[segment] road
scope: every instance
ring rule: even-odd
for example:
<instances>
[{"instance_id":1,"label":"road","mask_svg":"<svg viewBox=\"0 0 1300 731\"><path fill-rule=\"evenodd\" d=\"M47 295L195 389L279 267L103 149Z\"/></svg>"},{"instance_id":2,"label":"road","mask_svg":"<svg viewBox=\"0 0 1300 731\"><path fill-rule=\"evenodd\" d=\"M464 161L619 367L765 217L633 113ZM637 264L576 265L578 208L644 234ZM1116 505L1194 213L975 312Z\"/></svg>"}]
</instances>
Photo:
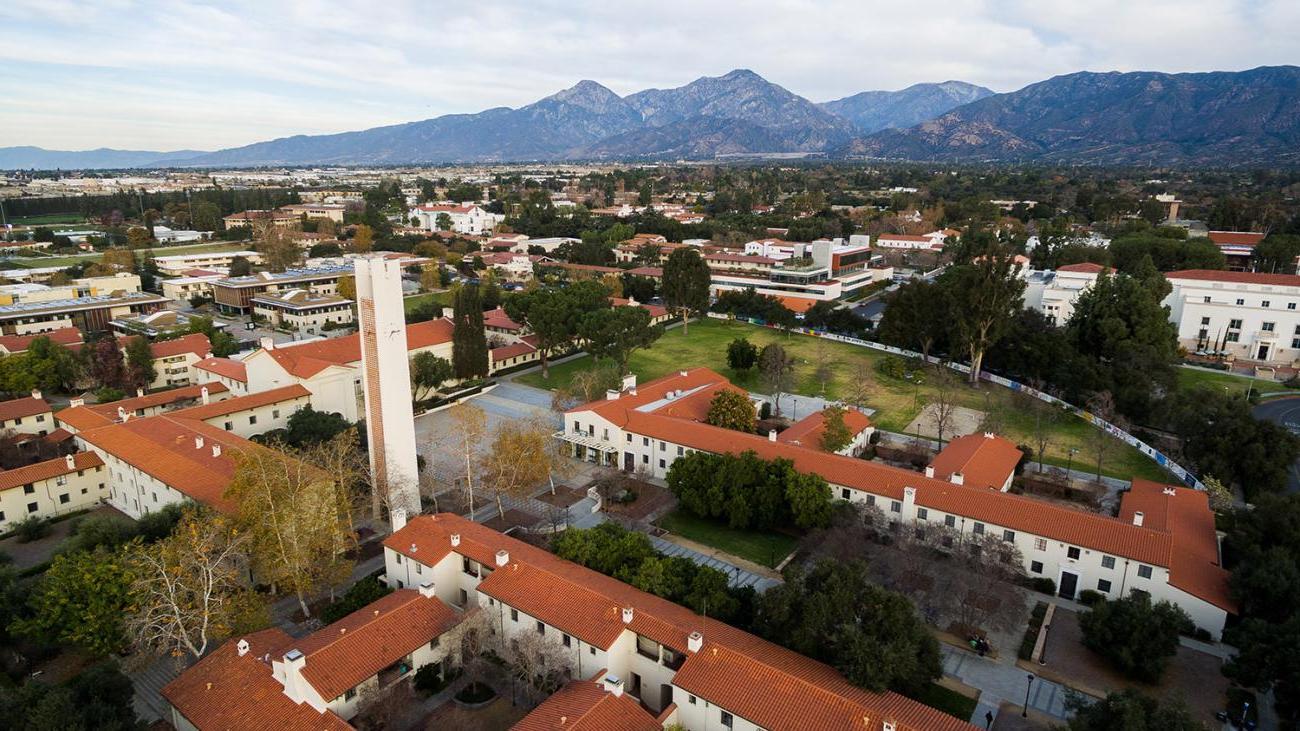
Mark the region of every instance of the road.
<instances>
[{"instance_id":1,"label":"road","mask_svg":"<svg viewBox=\"0 0 1300 731\"><path fill-rule=\"evenodd\" d=\"M1284 427L1293 434L1300 436L1300 397L1284 397L1260 403L1252 409L1252 414L1255 418L1272 422ZM1291 492L1300 492L1300 461L1293 463L1288 471L1287 490Z\"/></svg>"}]
</instances>

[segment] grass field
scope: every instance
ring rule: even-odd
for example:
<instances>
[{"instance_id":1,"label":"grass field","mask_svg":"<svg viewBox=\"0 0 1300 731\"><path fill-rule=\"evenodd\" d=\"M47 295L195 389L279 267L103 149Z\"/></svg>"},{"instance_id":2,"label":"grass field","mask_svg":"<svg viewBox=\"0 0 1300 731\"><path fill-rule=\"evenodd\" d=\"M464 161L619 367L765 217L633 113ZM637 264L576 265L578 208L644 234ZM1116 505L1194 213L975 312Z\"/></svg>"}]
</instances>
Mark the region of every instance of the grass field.
<instances>
[{"instance_id":1,"label":"grass field","mask_svg":"<svg viewBox=\"0 0 1300 731\"><path fill-rule=\"evenodd\" d=\"M669 532L695 542L703 544L768 567L775 567L797 546L797 539L783 534L748 530L734 529L722 523L693 515L682 510L675 510L659 519L658 525Z\"/></svg>"},{"instance_id":2,"label":"grass field","mask_svg":"<svg viewBox=\"0 0 1300 731\"><path fill-rule=\"evenodd\" d=\"M86 261L95 261L102 257L101 251L85 254L42 257L15 257L4 261L3 266L8 267L13 266L27 268L54 267L66 267ZM251 245L247 242L204 242L206 243L171 246L157 246L152 249L155 256L179 254L205 253L246 249Z\"/></svg>"},{"instance_id":3,"label":"grass field","mask_svg":"<svg viewBox=\"0 0 1300 731\"><path fill-rule=\"evenodd\" d=\"M925 691L917 695L914 699L931 707L937 709L964 721L968 721L978 705L978 701L955 691L944 687L933 682Z\"/></svg>"},{"instance_id":4,"label":"grass field","mask_svg":"<svg viewBox=\"0 0 1300 731\"><path fill-rule=\"evenodd\" d=\"M47 214L34 216L12 217L8 221L16 226L66 225L83 223L87 220L82 215L74 213L66 213L62 214Z\"/></svg>"},{"instance_id":5,"label":"grass field","mask_svg":"<svg viewBox=\"0 0 1300 731\"><path fill-rule=\"evenodd\" d=\"M449 290L443 292L416 294L404 298L404 311L409 314L411 311L425 303L431 301L437 302L445 307L451 307L451 294Z\"/></svg>"},{"instance_id":6,"label":"grass field","mask_svg":"<svg viewBox=\"0 0 1300 731\"><path fill-rule=\"evenodd\" d=\"M1300 394L1300 390L1292 389L1277 381L1244 377L1218 372L1189 368L1178 368L1178 380L1180 388L1188 388L1198 386L1208 386L1214 389L1221 389L1245 397L1248 388L1255 394L1283 392L1288 391Z\"/></svg>"},{"instance_id":7,"label":"grass field","mask_svg":"<svg viewBox=\"0 0 1300 731\"><path fill-rule=\"evenodd\" d=\"M732 379L737 385L753 391L762 390L756 371L737 373L727 367L725 353L728 342L743 336L759 347L778 341L797 359L795 393L822 396L822 387L815 377L819 349L828 361L833 374L825 389L825 396L834 400L846 392L851 380L860 376L871 384L868 406L876 410L872 422L888 431L903 432L935 390L932 385L917 385L877 373L874 364L889 356L883 352L799 334L785 334L745 323L709 319L691 324L688 335L679 328L670 329L653 347L633 353L629 366L642 383L685 367L706 366ZM1017 443L1028 443L1033 432L1033 419L1027 407L1031 400L1001 387L985 383L976 388L960 384L957 399L960 405L990 413L1003 425L997 431ZM1053 426L1053 437L1047 447L1046 463L1064 466L1070 460L1069 449L1078 449L1072 464L1086 470L1095 464L1092 427L1076 417L1061 413ZM1103 458L1102 473L1122 480L1136 476L1156 480L1169 480L1170 475L1131 446L1116 442ZM548 390L567 384L576 372L592 367L592 359L585 356L552 368L549 381L542 379L539 371L519 377L520 382Z\"/></svg>"}]
</instances>

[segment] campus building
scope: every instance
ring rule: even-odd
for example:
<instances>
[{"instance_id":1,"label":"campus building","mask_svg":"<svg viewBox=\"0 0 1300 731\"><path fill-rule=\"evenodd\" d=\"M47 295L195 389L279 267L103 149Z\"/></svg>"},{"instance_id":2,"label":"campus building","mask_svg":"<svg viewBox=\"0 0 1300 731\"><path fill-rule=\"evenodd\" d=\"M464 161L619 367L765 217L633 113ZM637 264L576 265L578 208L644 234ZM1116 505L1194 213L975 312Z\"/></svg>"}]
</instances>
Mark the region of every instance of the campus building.
<instances>
[{"instance_id":1,"label":"campus building","mask_svg":"<svg viewBox=\"0 0 1300 731\"><path fill-rule=\"evenodd\" d=\"M1171 271L1165 275L1173 289L1162 303L1169 308L1171 321L1176 325L1179 344L1190 352L1225 355L1266 365L1293 365L1300 361L1300 276L1292 274L1273 274L1209 270Z\"/></svg>"},{"instance_id":2,"label":"campus building","mask_svg":"<svg viewBox=\"0 0 1300 731\"><path fill-rule=\"evenodd\" d=\"M7 335L30 335L73 327L83 332L95 332L107 329L112 320L136 314L153 312L162 308L168 300L160 295L136 291L121 292L47 301L34 301L0 306L0 333Z\"/></svg>"},{"instance_id":3,"label":"campus building","mask_svg":"<svg viewBox=\"0 0 1300 731\"><path fill-rule=\"evenodd\" d=\"M94 452L80 452L0 472L0 531L8 531L18 523L31 518L47 519L96 506L107 497L107 480L102 459Z\"/></svg>"},{"instance_id":4,"label":"campus building","mask_svg":"<svg viewBox=\"0 0 1300 731\"><path fill-rule=\"evenodd\" d=\"M251 299L254 315L264 318L271 327L287 329L302 335L315 335L351 325L354 320L351 301L336 294L315 293L305 289L294 289L288 291L260 294Z\"/></svg>"},{"instance_id":5,"label":"campus building","mask_svg":"<svg viewBox=\"0 0 1300 731\"><path fill-rule=\"evenodd\" d=\"M336 295L338 291L338 282L341 277L353 275L353 265L347 264L315 268L291 269L279 273L261 272L246 276L223 278L212 284L214 302L222 312L247 313L252 307L253 298L262 295L299 290L304 290L317 295Z\"/></svg>"},{"instance_id":6,"label":"campus building","mask_svg":"<svg viewBox=\"0 0 1300 731\"><path fill-rule=\"evenodd\" d=\"M715 296L725 291L752 289L759 294L777 297L790 309L798 313L804 312L820 301L830 301L852 296L875 282L892 279L893 269L881 265L881 259L865 244L847 244L840 240L820 240L809 243L794 243L768 239L746 243L744 254L708 253L703 256L711 271L711 291Z\"/></svg>"},{"instance_id":7,"label":"campus building","mask_svg":"<svg viewBox=\"0 0 1300 731\"><path fill-rule=\"evenodd\" d=\"M960 536L999 536L1019 549L1029 576L1053 579L1062 597L1073 598L1086 588L1115 599L1138 589L1181 606L1197 624L1217 638L1235 605L1228 592L1228 574L1219 559L1212 515L1204 492L1136 480L1122 501L1120 518L1066 508L1052 503L1002 491L995 478L965 485L965 474L985 474L984 457L956 455L952 461L959 470L940 463L928 474L837 455L780 440L723 429L704 423L708 400L720 389L735 388L722 376L706 368L694 368L638 386L633 375L604 399L568 410L558 437L570 443L574 457L664 479L674 460L691 452L738 453L752 450L763 459L788 458L798 470L823 476L836 498L873 507L902 529L931 522L952 529ZM990 450L989 458L995 466L1003 459L1002 450ZM1155 510L1161 519L1145 519Z\"/></svg>"}]
</instances>

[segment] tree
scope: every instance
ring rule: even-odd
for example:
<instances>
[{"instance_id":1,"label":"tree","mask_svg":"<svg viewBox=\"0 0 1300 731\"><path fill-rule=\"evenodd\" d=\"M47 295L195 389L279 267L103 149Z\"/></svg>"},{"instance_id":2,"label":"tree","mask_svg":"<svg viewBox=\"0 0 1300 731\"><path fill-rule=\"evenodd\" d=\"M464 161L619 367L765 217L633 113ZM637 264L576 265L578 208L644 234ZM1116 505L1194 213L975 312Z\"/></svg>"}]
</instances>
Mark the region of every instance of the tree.
<instances>
[{"instance_id":1,"label":"tree","mask_svg":"<svg viewBox=\"0 0 1300 731\"><path fill-rule=\"evenodd\" d=\"M829 406L822 411L824 423L821 439L821 448L826 452L837 453L851 443L853 435L845 422L845 408L838 406Z\"/></svg>"},{"instance_id":2,"label":"tree","mask_svg":"<svg viewBox=\"0 0 1300 731\"><path fill-rule=\"evenodd\" d=\"M138 546L130 555L134 577L131 592L134 602L127 626L134 643L140 649L154 654L189 655L194 660L201 659L209 647L242 628L252 629L263 624L256 619L265 619L265 607L248 585L244 554L248 539L223 516L203 517L191 509L171 537L150 546Z\"/></svg>"},{"instance_id":3,"label":"tree","mask_svg":"<svg viewBox=\"0 0 1300 731\"><path fill-rule=\"evenodd\" d=\"M236 277L249 276L252 272L252 267L251 263L246 257L240 256L233 256L229 268L229 276Z\"/></svg>"},{"instance_id":4,"label":"tree","mask_svg":"<svg viewBox=\"0 0 1300 731\"><path fill-rule=\"evenodd\" d=\"M1123 428L1112 397L1109 391L1104 391L1097 394L1088 401L1087 408L1092 415L1119 428ZM1103 461L1106 454L1110 452L1114 444L1111 436L1106 429L1095 424L1089 435L1096 458L1096 481L1101 482Z\"/></svg>"},{"instance_id":5,"label":"tree","mask_svg":"<svg viewBox=\"0 0 1300 731\"><path fill-rule=\"evenodd\" d=\"M255 436L254 440L266 444L281 444L294 448L305 448L324 443L355 427L337 412L316 411L309 403L292 414L287 421L285 428L274 430ZM355 433L348 438L356 439Z\"/></svg>"},{"instance_id":6,"label":"tree","mask_svg":"<svg viewBox=\"0 0 1300 731\"><path fill-rule=\"evenodd\" d=\"M1140 681L1154 683L1158 681L1168 662L1177 652L1180 631L1191 628L1192 622L1186 613L1176 605L1163 600L1153 605L1149 593L1134 592L1121 599L1100 602L1078 618L1084 645L1105 658L1127 676Z\"/></svg>"},{"instance_id":7,"label":"tree","mask_svg":"<svg viewBox=\"0 0 1300 731\"><path fill-rule=\"evenodd\" d=\"M780 416L780 396L793 385L794 360L779 344L771 343L763 347L759 355L758 362L759 373L766 391L773 399L773 408L776 415Z\"/></svg>"},{"instance_id":8,"label":"tree","mask_svg":"<svg viewBox=\"0 0 1300 731\"><path fill-rule=\"evenodd\" d=\"M135 336L128 340L125 350L127 377L127 384L136 389L147 388L157 377L151 345L148 339L143 336Z\"/></svg>"},{"instance_id":9,"label":"tree","mask_svg":"<svg viewBox=\"0 0 1300 731\"><path fill-rule=\"evenodd\" d=\"M99 731L137 731L143 726L135 714L133 704L134 695L131 679L122 673L115 662L105 661L84 669L64 683L29 682L0 689L0 717L6 718L6 726L33 731L58 731L92 729Z\"/></svg>"},{"instance_id":10,"label":"tree","mask_svg":"<svg viewBox=\"0 0 1300 731\"><path fill-rule=\"evenodd\" d=\"M984 354L1000 340L1009 323L1022 304L1022 297L1026 284L1018 275L1018 267L1012 256L999 256L990 251L971 264L954 267L945 273L942 285L951 290L953 307L951 311L954 339L966 352L970 366L970 381L973 386L978 384Z\"/></svg>"},{"instance_id":11,"label":"tree","mask_svg":"<svg viewBox=\"0 0 1300 731\"><path fill-rule=\"evenodd\" d=\"M948 432L956 413L959 395L956 380L951 373L950 369L941 364L936 369L934 375L934 388L931 393L930 412L936 431L936 437L942 450L944 443L944 435Z\"/></svg>"},{"instance_id":12,"label":"tree","mask_svg":"<svg viewBox=\"0 0 1300 731\"><path fill-rule=\"evenodd\" d=\"M754 631L772 641L831 665L855 685L876 692L892 689L904 693L917 693L943 674L938 644L905 597L873 585L866 576L866 565L860 561L836 562L822 559L806 570L798 566L787 570L784 583L765 591L758 599Z\"/></svg>"},{"instance_id":13,"label":"tree","mask_svg":"<svg viewBox=\"0 0 1300 731\"><path fill-rule=\"evenodd\" d=\"M688 318L700 314L708 307L710 294L711 276L710 270L697 249L690 247L680 247L671 253L664 264L662 282L662 297L667 308L678 313L682 317L683 333L688 333Z\"/></svg>"},{"instance_id":14,"label":"tree","mask_svg":"<svg viewBox=\"0 0 1300 731\"><path fill-rule=\"evenodd\" d=\"M1131 689L1111 693L1099 701L1089 702L1079 698L1068 698L1066 704L1071 715L1068 724L1069 731L1112 731L1119 728L1128 731L1202 731L1205 727L1201 722L1194 719L1181 701L1155 698Z\"/></svg>"},{"instance_id":15,"label":"tree","mask_svg":"<svg viewBox=\"0 0 1300 731\"><path fill-rule=\"evenodd\" d=\"M1286 484L1288 470L1300 451L1300 441L1282 426L1253 418L1249 404L1240 397L1209 387L1179 389L1165 404L1169 429L1177 435L1183 456L1198 473L1215 475L1231 484L1239 484L1247 500L1255 500L1262 494L1279 490Z\"/></svg>"},{"instance_id":16,"label":"tree","mask_svg":"<svg viewBox=\"0 0 1300 731\"><path fill-rule=\"evenodd\" d=\"M814 377L821 386L821 395L825 397L827 387L835 375L828 350L825 345L825 341L819 337L814 343Z\"/></svg>"},{"instance_id":17,"label":"tree","mask_svg":"<svg viewBox=\"0 0 1300 731\"><path fill-rule=\"evenodd\" d=\"M700 517L725 520L731 528L755 528L766 530L794 525L802 529L824 526L831 518L831 495L829 486L820 475L798 472L787 459L763 460L750 450L739 455L696 452L678 458L670 465L666 482L683 509Z\"/></svg>"},{"instance_id":18,"label":"tree","mask_svg":"<svg viewBox=\"0 0 1300 731\"><path fill-rule=\"evenodd\" d=\"M1254 247L1252 251L1256 271L1274 273L1292 274L1296 272L1296 262L1300 254L1300 235L1288 234L1271 234Z\"/></svg>"},{"instance_id":19,"label":"tree","mask_svg":"<svg viewBox=\"0 0 1300 731\"><path fill-rule=\"evenodd\" d=\"M436 230L449 231L453 227L453 222L449 214L442 212L435 219Z\"/></svg>"},{"instance_id":20,"label":"tree","mask_svg":"<svg viewBox=\"0 0 1300 731\"><path fill-rule=\"evenodd\" d=\"M90 361L90 373L95 382L104 387L124 389L129 387L130 380L123 355L114 337L110 335L103 337L94 344L92 357Z\"/></svg>"},{"instance_id":21,"label":"tree","mask_svg":"<svg viewBox=\"0 0 1300 731\"><path fill-rule=\"evenodd\" d=\"M595 282L585 283L562 289L541 289L512 296L505 299L503 306L508 316L528 329L537 337L543 378L549 378L549 357L552 351L569 345L576 333L578 320L588 309L582 309L593 304L598 295L603 301L604 288Z\"/></svg>"},{"instance_id":22,"label":"tree","mask_svg":"<svg viewBox=\"0 0 1300 731\"><path fill-rule=\"evenodd\" d=\"M355 253L366 253L373 250L374 234L373 230L370 226L363 224L359 224L356 228L353 236L351 240L351 250Z\"/></svg>"},{"instance_id":23,"label":"tree","mask_svg":"<svg viewBox=\"0 0 1300 731\"><path fill-rule=\"evenodd\" d=\"M355 276L349 275L339 277L336 289L338 296L355 302L357 298Z\"/></svg>"},{"instance_id":24,"label":"tree","mask_svg":"<svg viewBox=\"0 0 1300 731\"><path fill-rule=\"evenodd\" d=\"M906 284L886 297L887 306L877 330L877 335L881 341L895 346L919 351L927 361L932 351L945 349L950 336L951 322L950 311L952 307L950 290L927 280L917 280Z\"/></svg>"},{"instance_id":25,"label":"tree","mask_svg":"<svg viewBox=\"0 0 1300 731\"><path fill-rule=\"evenodd\" d=\"M1038 472L1042 473L1044 466L1047 450L1056 434L1055 426L1060 421L1061 411L1057 408L1037 398L1029 396L1021 397L1021 403L1033 418L1031 438L1035 449L1035 457L1038 462ZM1067 480L1071 478L1067 474Z\"/></svg>"},{"instance_id":26,"label":"tree","mask_svg":"<svg viewBox=\"0 0 1300 731\"><path fill-rule=\"evenodd\" d=\"M256 243L254 248L261 253L266 267L273 272L282 272L297 265L301 255L301 251L295 239L293 231L287 227L275 225L271 220L259 221L255 235Z\"/></svg>"},{"instance_id":27,"label":"tree","mask_svg":"<svg viewBox=\"0 0 1300 731\"><path fill-rule=\"evenodd\" d=\"M706 423L719 427L753 434L756 430L756 411L748 396L741 392L729 389L721 389L711 399L706 419Z\"/></svg>"},{"instance_id":28,"label":"tree","mask_svg":"<svg viewBox=\"0 0 1300 731\"><path fill-rule=\"evenodd\" d=\"M420 402L424 400L443 383L451 379L453 374L453 370L450 362L427 351L418 352L411 360L410 367L410 376L414 401Z\"/></svg>"},{"instance_id":29,"label":"tree","mask_svg":"<svg viewBox=\"0 0 1300 731\"><path fill-rule=\"evenodd\" d=\"M476 406L463 403L453 406L450 411L454 449L464 464L464 485L470 515L474 510L474 487L479 475L482 471L480 449L487 432L485 411Z\"/></svg>"},{"instance_id":30,"label":"tree","mask_svg":"<svg viewBox=\"0 0 1300 731\"><path fill-rule=\"evenodd\" d=\"M544 420L536 418L506 420L498 424L490 447L482 462L484 484L495 492L499 514L504 520L505 514L502 496L507 494L519 498L529 497L543 476L549 478L552 474L565 468L568 463L553 445L553 427Z\"/></svg>"},{"instance_id":31,"label":"tree","mask_svg":"<svg viewBox=\"0 0 1300 731\"><path fill-rule=\"evenodd\" d=\"M130 592L134 577L124 550L100 549L94 551L57 555L32 592L28 602L31 617L15 622L15 632L56 642L74 644L95 655L104 656L124 651L128 643L122 621L134 598Z\"/></svg>"},{"instance_id":32,"label":"tree","mask_svg":"<svg viewBox=\"0 0 1300 731\"><path fill-rule=\"evenodd\" d=\"M758 348L746 338L736 338L728 345L727 354L728 365L733 371L740 372L747 371L755 365L758 359Z\"/></svg>"},{"instance_id":33,"label":"tree","mask_svg":"<svg viewBox=\"0 0 1300 731\"><path fill-rule=\"evenodd\" d=\"M573 375L567 386L558 387L553 391L552 406L554 410L561 411L602 398L607 391L619 389L621 376L613 366L596 366L579 371Z\"/></svg>"},{"instance_id":34,"label":"tree","mask_svg":"<svg viewBox=\"0 0 1300 731\"><path fill-rule=\"evenodd\" d=\"M584 316L579 327L579 335L586 343L586 349L596 358L606 358L617 364L621 375L628 373L628 363L631 356L638 349L649 347L663 334L663 327L651 324L649 312L645 308L634 306L620 306L591 312Z\"/></svg>"},{"instance_id":35,"label":"tree","mask_svg":"<svg viewBox=\"0 0 1300 731\"><path fill-rule=\"evenodd\" d=\"M29 391L33 386L48 390L67 392L71 391L81 378L83 367L81 360L67 348L45 336L35 337L26 350L14 364L21 367L26 373L24 380L30 379L33 383L20 391Z\"/></svg>"},{"instance_id":36,"label":"tree","mask_svg":"<svg viewBox=\"0 0 1300 731\"><path fill-rule=\"evenodd\" d=\"M454 376L459 380L486 377L489 370L489 351L484 328L481 303L477 286L473 285L464 285L455 292L453 311L453 354L452 363Z\"/></svg>"},{"instance_id":37,"label":"tree","mask_svg":"<svg viewBox=\"0 0 1300 731\"><path fill-rule=\"evenodd\" d=\"M307 449L284 451L266 448L244 449L235 454L235 472L224 496L236 504L239 529L248 535L248 551L259 579L293 592L305 617L311 615L306 598L334 586L351 572L353 562L345 554L354 545L352 488L358 480L355 441L342 436Z\"/></svg>"},{"instance_id":38,"label":"tree","mask_svg":"<svg viewBox=\"0 0 1300 731\"><path fill-rule=\"evenodd\" d=\"M872 395L871 388L873 384L870 367L865 361L859 361L855 366L854 376L849 381L846 393L842 395L843 402L859 409L867 409Z\"/></svg>"}]
</instances>

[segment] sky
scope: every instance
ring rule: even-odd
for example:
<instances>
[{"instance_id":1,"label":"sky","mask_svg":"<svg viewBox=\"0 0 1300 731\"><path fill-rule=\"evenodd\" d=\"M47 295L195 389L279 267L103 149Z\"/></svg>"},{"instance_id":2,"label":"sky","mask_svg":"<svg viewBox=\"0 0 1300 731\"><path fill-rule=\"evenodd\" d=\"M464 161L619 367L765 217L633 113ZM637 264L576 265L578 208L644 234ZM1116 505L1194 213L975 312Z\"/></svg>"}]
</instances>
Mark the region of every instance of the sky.
<instances>
[{"instance_id":1,"label":"sky","mask_svg":"<svg viewBox=\"0 0 1300 731\"><path fill-rule=\"evenodd\" d=\"M671 87L743 67L816 102L864 91L957 79L1005 92L1063 73L1078 71L1190 71L1233 70L1300 62L1300 3L1296 0L967 0L847 1L745 0L587 0L459 3L404 0L227 0L219 3L188 0L0 0L0 146L34 145L52 149L217 149L295 134L331 133L528 103L590 78L623 95L650 87Z\"/></svg>"}]
</instances>

